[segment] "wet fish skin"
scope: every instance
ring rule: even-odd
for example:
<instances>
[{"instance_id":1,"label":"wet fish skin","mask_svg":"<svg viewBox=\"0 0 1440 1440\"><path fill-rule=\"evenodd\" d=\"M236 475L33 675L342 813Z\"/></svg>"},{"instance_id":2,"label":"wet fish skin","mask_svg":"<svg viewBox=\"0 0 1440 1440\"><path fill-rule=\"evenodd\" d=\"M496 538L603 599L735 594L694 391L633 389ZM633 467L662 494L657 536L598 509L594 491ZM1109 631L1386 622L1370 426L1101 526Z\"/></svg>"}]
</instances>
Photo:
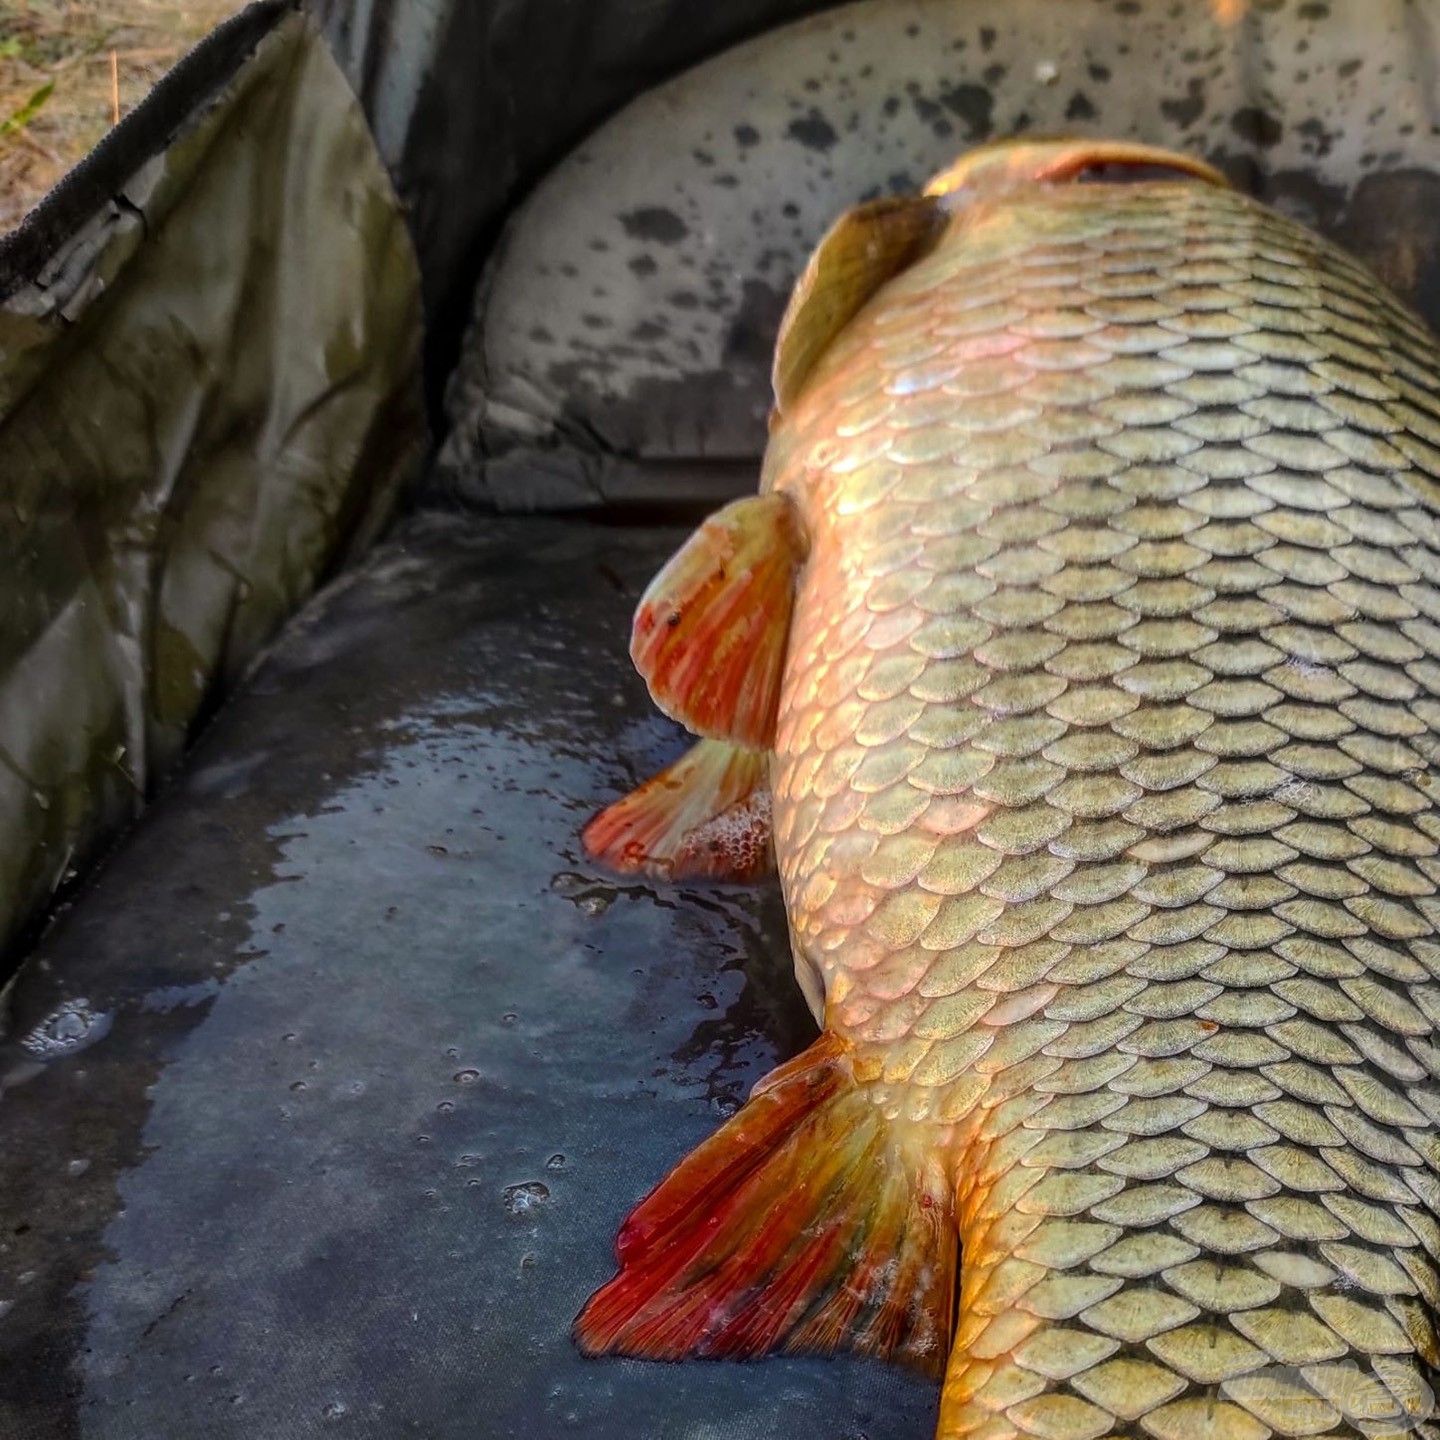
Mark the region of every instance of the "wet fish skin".
<instances>
[{"instance_id":1,"label":"wet fish skin","mask_svg":"<svg viewBox=\"0 0 1440 1440\"><path fill-rule=\"evenodd\" d=\"M958 1324L944 1390L940 1436L1207 1436L1431 1434L1440 1256L1439 944L1440 818L1440 354L1425 327L1352 258L1243 196L1205 184L1157 182L1021 189L962 209L936 250L891 281L833 343L773 436L763 488L793 498L810 546L798 583L772 766L776 846L800 968L823 986L826 1030L850 1046L875 1106L944 1155L957 1190L963 1256Z\"/></svg>"},{"instance_id":2,"label":"wet fish skin","mask_svg":"<svg viewBox=\"0 0 1440 1440\"><path fill-rule=\"evenodd\" d=\"M799 285L777 355L777 411L760 495L725 508L666 569L640 607L633 653L662 705L707 739L682 763L591 823L592 852L662 876L731 864L714 836L770 811L799 978L825 1031L635 1209L616 1246L621 1272L586 1305L576 1335L591 1353L738 1355L845 1345L944 1372L940 1439L1438 1434L1433 1393L1440 1300L1440 899L1440 351L1422 324L1353 260L1300 227L1215 183L1064 184L1108 147L1086 142L977 151L911 201L874 202L839 221ZM759 614L789 639L745 685L710 683L707 646L731 662ZM773 742L766 808L754 759L730 753ZM1154 155L1109 146L1122 165L1153 164ZM778 694L773 737L753 722Z\"/></svg>"}]
</instances>

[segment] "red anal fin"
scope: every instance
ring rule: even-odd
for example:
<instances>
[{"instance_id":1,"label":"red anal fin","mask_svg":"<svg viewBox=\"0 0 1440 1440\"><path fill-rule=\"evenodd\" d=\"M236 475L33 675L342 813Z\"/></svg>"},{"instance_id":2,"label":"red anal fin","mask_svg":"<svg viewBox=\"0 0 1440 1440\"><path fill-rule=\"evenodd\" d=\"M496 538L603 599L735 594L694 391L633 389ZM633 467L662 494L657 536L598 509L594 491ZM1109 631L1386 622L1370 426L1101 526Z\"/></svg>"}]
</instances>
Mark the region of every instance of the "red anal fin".
<instances>
[{"instance_id":1,"label":"red anal fin","mask_svg":"<svg viewBox=\"0 0 1440 1440\"><path fill-rule=\"evenodd\" d=\"M827 1353L842 1348L898 1359L939 1376L949 1348L958 1260L958 1239L952 1200L924 1130L889 1121L854 1076L843 1044L827 1033L811 1048L767 1079L738 1114L687 1158L632 1214L617 1243L621 1272L591 1298L576 1323L577 1340L585 1352L676 1359L686 1356L751 1356L782 1349Z\"/></svg>"},{"instance_id":2,"label":"red anal fin","mask_svg":"<svg viewBox=\"0 0 1440 1440\"><path fill-rule=\"evenodd\" d=\"M767 777L768 754L704 739L671 766L596 816L583 831L582 840L588 855L616 870L673 879L698 877L742 881L756 880L773 871L770 796Z\"/></svg>"},{"instance_id":3,"label":"red anal fin","mask_svg":"<svg viewBox=\"0 0 1440 1440\"><path fill-rule=\"evenodd\" d=\"M697 734L763 750L771 745L793 600L795 575L804 555L804 542L792 502L784 495L773 493L734 501L709 518L666 565L644 594L635 616L630 653L659 708Z\"/></svg>"}]
</instances>

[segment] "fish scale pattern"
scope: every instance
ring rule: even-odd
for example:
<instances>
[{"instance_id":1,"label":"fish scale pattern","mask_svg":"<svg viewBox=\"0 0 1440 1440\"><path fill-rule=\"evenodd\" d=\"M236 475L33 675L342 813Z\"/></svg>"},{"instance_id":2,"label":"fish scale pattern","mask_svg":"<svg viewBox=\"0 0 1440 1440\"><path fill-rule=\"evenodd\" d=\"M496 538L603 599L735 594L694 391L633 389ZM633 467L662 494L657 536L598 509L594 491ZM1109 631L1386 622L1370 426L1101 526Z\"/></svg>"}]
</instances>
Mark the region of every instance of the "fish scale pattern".
<instances>
[{"instance_id":1,"label":"fish scale pattern","mask_svg":"<svg viewBox=\"0 0 1440 1440\"><path fill-rule=\"evenodd\" d=\"M1344 253L1243 197L1202 184L1154 182L1022 192L962 214L934 253L888 284L837 340L771 442L765 485L793 495L811 540L788 651L773 770L776 840L798 962L825 986L827 1026L848 1041L869 1094L899 1124L925 1127L953 1164L963 1251L959 1321L942 1401L941 1435L1048 1439L1440 1435L1434 1395L1440 1310L1440 540L1440 353L1422 325Z\"/></svg>"}]
</instances>

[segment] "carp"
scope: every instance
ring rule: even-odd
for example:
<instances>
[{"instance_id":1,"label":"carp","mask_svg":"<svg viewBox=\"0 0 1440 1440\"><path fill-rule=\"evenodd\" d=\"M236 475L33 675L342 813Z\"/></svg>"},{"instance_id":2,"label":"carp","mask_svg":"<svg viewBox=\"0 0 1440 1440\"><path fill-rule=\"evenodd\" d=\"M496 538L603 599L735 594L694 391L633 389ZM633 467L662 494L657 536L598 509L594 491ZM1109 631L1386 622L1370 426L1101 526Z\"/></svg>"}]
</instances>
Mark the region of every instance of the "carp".
<instances>
[{"instance_id":1,"label":"carp","mask_svg":"<svg viewBox=\"0 0 1440 1440\"><path fill-rule=\"evenodd\" d=\"M1343 250L1238 192L1200 161L1133 143L1010 141L971 152L918 194L861 204L830 229L794 291L774 356L775 408L759 492L713 515L656 578L637 609L631 653L659 706L702 738L686 758L590 823L589 853L624 870L748 879L778 865L799 983L823 1033L642 1201L619 1232L618 1270L576 1321L584 1350L665 1358L858 1349L943 1376L938 1435L1064 1439L1433 1434L1440 1272L1440 765L1440 351L1424 323Z\"/></svg>"}]
</instances>

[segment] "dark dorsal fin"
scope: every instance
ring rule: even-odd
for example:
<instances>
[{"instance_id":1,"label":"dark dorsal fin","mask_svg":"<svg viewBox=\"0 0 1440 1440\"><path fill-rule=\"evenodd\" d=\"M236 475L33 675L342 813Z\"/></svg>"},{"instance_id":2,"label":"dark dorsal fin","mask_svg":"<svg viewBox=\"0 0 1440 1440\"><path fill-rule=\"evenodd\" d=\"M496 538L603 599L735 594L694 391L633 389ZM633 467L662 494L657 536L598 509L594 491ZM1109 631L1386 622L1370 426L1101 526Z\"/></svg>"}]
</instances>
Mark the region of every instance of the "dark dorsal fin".
<instances>
[{"instance_id":1,"label":"dark dorsal fin","mask_svg":"<svg viewBox=\"0 0 1440 1440\"><path fill-rule=\"evenodd\" d=\"M1139 142L1082 137L1046 139L1019 137L984 145L968 152L930 181L924 193L929 197L950 196L955 204L974 198L993 196L1024 185L1064 183L1081 179L1089 172L1132 169L1157 172L1197 179L1228 189L1230 183L1222 173L1197 157Z\"/></svg>"},{"instance_id":2,"label":"dark dorsal fin","mask_svg":"<svg viewBox=\"0 0 1440 1440\"><path fill-rule=\"evenodd\" d=\"M780 328L772 376L777 410L783 414L794 404L819 359L840 332L881 286L933 248L948 221L947 207L935 196L898 196L869 201L843 214L822 239L795 287Z\"/></svg>"},{"instance_id":3,"label":"dark dorsal fin","mask_svg":"<svg viewBox=\"0 0 1440 1440\"><path fill-rule=\"evenodd\" d=\"M1154 169L1227 186L1223 174L1197 158L1137 142L1082 138L1042 139L1025 138L998 142L973 149L931 181L923 195L882 198L857 206L841 216L821 241L792 293L779 333L772 376L777 415L791 410L824 351L881 286L931 251L951 218L971 200L989 198L1024 185L1067 183L1106 169Z\"/></svg>"}]
</instances>

